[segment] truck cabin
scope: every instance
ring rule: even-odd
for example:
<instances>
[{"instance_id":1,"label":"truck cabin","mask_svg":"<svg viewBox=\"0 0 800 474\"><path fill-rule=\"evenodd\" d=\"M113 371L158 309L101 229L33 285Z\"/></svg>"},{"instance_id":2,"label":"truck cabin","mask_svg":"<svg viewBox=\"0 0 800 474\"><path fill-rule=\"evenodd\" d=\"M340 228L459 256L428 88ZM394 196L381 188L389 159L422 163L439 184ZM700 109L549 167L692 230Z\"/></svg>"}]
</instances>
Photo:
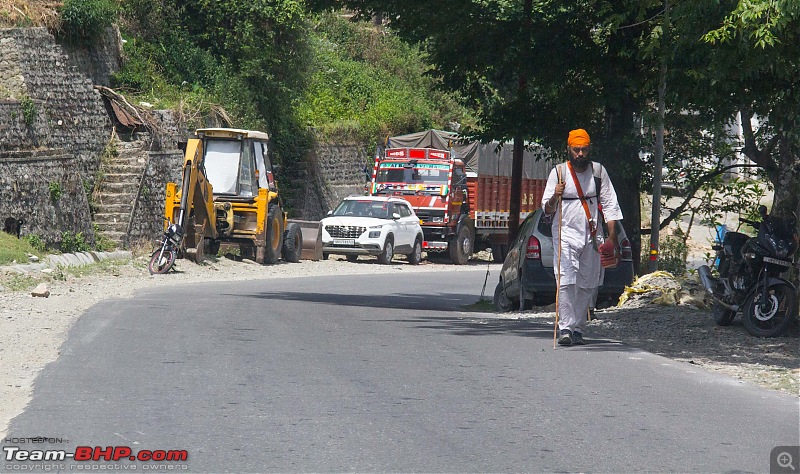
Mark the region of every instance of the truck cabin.
<instances>
[{"instance_id":1,"label":"truck cabin","mask_svg":"<svg viewBox=\"0 0 800 474\"><path fill-rule=\"evenodd\" d=\"M271 163L268 156L268 134L262 132L233 129L199 129L196 133L203 142L204 155L203 160L206 177L212 186L214 197L235 200L240 199L251 200L257 195L260 188L276 191L276 187Z\"/></svg>"},{"instance_id":2,"label":"truck cabin","mask_svg":"<svg viewBox=\"0 0 800 474\"><path fill-rule=\"evenodd\" d=\"M377 160L375 178L373 185L373 194L383 194L404 195L417 194L446 196L450 191L452 173L459 175L463 174L462 168L453 166L462 162L452 157L450 151L431 149L406 148L402 149L386 149L385 158Z\"/></svg>"}]
</instances>

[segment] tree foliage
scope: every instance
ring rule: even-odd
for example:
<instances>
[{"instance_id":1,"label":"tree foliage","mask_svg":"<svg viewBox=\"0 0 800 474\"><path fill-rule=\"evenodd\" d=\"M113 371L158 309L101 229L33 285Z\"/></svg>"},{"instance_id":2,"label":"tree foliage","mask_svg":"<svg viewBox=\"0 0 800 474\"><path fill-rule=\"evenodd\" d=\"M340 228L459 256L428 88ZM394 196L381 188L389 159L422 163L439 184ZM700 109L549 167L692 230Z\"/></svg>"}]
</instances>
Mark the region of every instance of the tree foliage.
<instances>
[{"instance_id":1,"label":"tree foliage","mask_svg":"<svg viewBox=\"0 0 800 474\"><path fill-rule=\"evenodd\" d=\"M707 129L715 124L730 123L738 116L742 134L734 142L750 160L764 170L775 189L773 212L779 215L800 214L800 111L800 94L797 89L800 78L800 13L796 2L777 0L753 0L745 2L704 0L697 2L680 2L675 10L675 53L672 59L672 103L675 108L699 111L707 117Z\"/></svg>"},{"instance_id":2,"label":"tree foliage","mask_svg":"<svg viewBox=\"0 0 800 474\"><path fill-rule=\"evenodd\" d=\"M435 80L424 73L429 68L419 48L377 31L367 24L350 22L331 12L319 15L308 13L305 2L297 0L243 2L239 1L220 2L205 0L124 0L122 4L124 32L128 41L125 48L128 59L115 84L159 97L176 97L173 101L207 107L212 103L219 103L234 117L237 126L265 129L271 132L279 162L290 165L306 154L310 143L309 128L340 138L350 137L373 143L387 133L412 131L428 127L444 128L448 123L471 123L470 115L450 94L436 90Z\"/></svg>"}]
</instances>

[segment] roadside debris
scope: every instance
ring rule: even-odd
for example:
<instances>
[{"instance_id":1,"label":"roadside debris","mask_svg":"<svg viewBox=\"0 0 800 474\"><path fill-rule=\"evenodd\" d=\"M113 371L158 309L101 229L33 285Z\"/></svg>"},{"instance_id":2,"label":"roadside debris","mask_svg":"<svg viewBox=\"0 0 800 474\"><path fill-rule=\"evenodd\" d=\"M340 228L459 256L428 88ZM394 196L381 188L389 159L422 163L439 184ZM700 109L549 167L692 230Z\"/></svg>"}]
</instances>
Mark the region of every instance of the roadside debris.
<instances>
[{"instance_id":1,"label":"roadside debris","mask_svg":"<svg viewBox=\"0 0 800 474\"><path fill-rule=\"evenodd\" d=\"M667 306L686 305L695 306L699 308L706 308L702 292L696 280L691 278L679 279L667 271L657 271L652 273L638 277L623 293L618 304L619 307L641 306L649 304L655 304Z\"/></svg>"}]
</instances>

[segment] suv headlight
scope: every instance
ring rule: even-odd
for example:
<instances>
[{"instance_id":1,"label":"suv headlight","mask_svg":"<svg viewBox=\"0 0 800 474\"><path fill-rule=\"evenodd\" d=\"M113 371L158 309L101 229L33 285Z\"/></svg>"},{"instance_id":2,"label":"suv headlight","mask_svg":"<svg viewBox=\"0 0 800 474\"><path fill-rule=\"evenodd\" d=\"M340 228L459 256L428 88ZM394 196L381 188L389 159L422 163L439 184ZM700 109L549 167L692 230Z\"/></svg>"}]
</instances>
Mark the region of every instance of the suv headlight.
<instances>
[{"instance_id":1,"label":"suv headlight","mask_svg":"<svg viewBox=\"0 0 800 474\"><path fill-rule=\"evenodd\" d=\"M379 238L381 234L381 230L383 226L384 225L379 225L375 226L371 226L367 229L369 229L368 238Z\"/></svg>"}]
</instances>

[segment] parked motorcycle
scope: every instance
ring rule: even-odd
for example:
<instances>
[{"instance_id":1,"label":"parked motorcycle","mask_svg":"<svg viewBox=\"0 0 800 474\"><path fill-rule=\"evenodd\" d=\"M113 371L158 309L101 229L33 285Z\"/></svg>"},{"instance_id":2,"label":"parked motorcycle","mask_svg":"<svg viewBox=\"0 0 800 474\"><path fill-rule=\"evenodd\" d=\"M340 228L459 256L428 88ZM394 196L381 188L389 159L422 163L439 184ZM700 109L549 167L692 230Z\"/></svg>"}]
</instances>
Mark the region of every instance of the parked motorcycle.
<instances>
[{"instance_id":1,"label":"parked motorcycle","mask_svg":"<svg viewBox=\"0 0 800 474\"><path fill-rule=\"evenodd\" d=\"M183 236L183 232L180 225L165 218L168 224L163 234L159 247L152 253L148 267L150 274L165 274L171 270L177 257L177 254L180 247Z\"/></svg>"},{"instance_id":2,"label":"parked motorcycle","mask_svg":"<svg viewBox=\"0 0 800 474\"><path fill-rule=\"evenodd\" d=\"M798 247L798 235L795 231L796 216L786 219L770 216L765 206L759 206L761 222L739 218L741 222L749 224L758 231L756 238L737 232L726 232L720 245L716 244L711 248L717 251L718 277L714 277L709 266L704 265L697 269L704 286L713 300L712 314L716 323L722 327L731 324L738 312L742 310L744 327L751 335L761 337L775 337L781 335L798 316L798 292L793 284L780 276L794 264L794 255Z\"/></svg>"}]
</instances>

